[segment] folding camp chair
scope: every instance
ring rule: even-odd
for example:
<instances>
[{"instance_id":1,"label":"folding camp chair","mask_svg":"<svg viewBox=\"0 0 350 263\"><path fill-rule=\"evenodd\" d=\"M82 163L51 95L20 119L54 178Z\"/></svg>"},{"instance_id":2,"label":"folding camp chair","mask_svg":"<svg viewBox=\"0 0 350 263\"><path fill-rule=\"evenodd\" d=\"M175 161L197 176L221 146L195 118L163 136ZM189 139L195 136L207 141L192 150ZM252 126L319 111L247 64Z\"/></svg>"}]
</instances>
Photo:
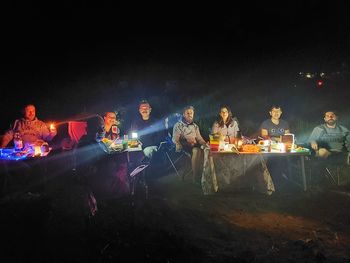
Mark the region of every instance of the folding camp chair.
<instances>
[{"instance_id":1,"label":"folding camp chair","mask_svg":"<svg viewBox=\"0 0 350 263\"><path fill-rule=\"evenodd\" d=\"M166 162L167 161L166 171L170 168L172 168L175 172L178 177L182 176L182 179L192 171L192 170L188 171L182 175L177 166L177 165L181 160L185 158L189 158L190 161L192 156L188 153L184 151L179 152L179 153L175 151L175 145L172 141L170 137L166 137L165 141L161 142L159 147L158 150L159 153L164 154Z\"/></svg>"},{"instance_id":2,"label":"folding camp chair","mask_svg":"<svg viewBox=\"0 0 350 263\"><path fill-rule=\"evenodd\" d=\"M322 182L335 186L339 186L342 184L341 180L342 172L349 164L349 153L345 153L341 152L342 153L334 153L326 159L320 159L316 157L312 157L311 161L313 162L311 173L311 179L318 177L320 179L325 179L327 180Z\"/></svg>"}]
</instances>

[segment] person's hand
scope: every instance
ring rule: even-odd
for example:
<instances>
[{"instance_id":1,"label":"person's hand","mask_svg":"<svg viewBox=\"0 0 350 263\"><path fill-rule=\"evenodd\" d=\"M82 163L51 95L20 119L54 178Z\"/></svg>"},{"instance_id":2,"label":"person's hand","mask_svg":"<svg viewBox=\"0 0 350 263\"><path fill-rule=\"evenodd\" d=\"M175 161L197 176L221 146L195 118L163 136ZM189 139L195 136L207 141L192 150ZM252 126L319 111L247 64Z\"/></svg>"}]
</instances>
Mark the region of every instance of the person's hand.
<instances>
[{"instance_id":1,"label":"person's hand","mask_svg":"<svg viewBox=\"0 0 350 263\"><path fill-rule=\"evenodd\" d=\"M196 140L194 139L187 139L187 143L192 147L196 144Z\"/></svg>"},{"instance_id":2,"label":"person's hand","mask_svg":"<svg viewBox=\"0 0 350 263\"><path fill-rule=\"evenodd\" d=\"M176 152L181 152L182 148L181 144L176 144Z\"/></svg>"},{"instance_id":3,"label":"person's hand","mask_svg":"<svg viewBox=\"0 0 350 263\"><path fill-rule=\"evenodd\" d=\"M51 123L49 127L49 132L52 134L56 134L57 132L57 131L56 127L54 123Z\"/></svg>"},{"instance_id":4,"label":"person's hand","mask_svg":"<svg viewBox=\"0 0 350 263\"><path fill-rule=\"evenodd\" d=\"M209 142L205 142L207 143L201 145L201 149L205 149L210 147L210 146Z\"/></svg>"},{"instance_id":5,"label":"person's hand","mask_svg":"<svg viewBox=\"0 0 350 263\"><path fill-rule=\"evenodd\" d=\"M318 150L318 144L315 142L311 142L311 148L316 151Z\"/></svg>"}]
</instances>

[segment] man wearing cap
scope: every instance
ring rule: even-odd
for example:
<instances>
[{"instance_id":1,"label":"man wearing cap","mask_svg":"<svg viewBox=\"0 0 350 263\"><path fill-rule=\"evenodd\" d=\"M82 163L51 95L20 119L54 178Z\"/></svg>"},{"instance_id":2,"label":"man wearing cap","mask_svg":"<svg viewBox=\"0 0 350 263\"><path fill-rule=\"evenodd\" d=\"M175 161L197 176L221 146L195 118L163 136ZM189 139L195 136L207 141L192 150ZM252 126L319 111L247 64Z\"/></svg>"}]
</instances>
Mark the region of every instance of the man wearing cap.
<instances>
[{"instance_id":1,"label":"man wearing cap","mask_svg":"<svg viewBox=\"0 0 350 263\"><path fill-rule=\"evenodd\" d=\"M157 150L161 140L166 137L162 135L165 131L165 127L162 126L160 122L155 119L151 115L152 108L150 104L147 100L142 100L139 104L139 115L132 121L131 125L130 132L136 132L140 141L141 141L144 155L149 161Z\"/></svg>"},{"instance_id":2,"label":"man wearing cap","mask_svg":"<svg viewBox=\"0 0 350 263\"><path fill-rule=\"evenodd\" d=\"M202 169L203 165L203 151L200 147L206 145L206 141L202 137L200 132L199 127L194 121L194 106L186 106L183 110L183 115L182 119L175 124L173 128L173 141L175 144L177 153L182 151L182 150L190 154L191 154L191 162L193 173L193 178L194 182L200 182Z\"/></svg>"}]
</instances>

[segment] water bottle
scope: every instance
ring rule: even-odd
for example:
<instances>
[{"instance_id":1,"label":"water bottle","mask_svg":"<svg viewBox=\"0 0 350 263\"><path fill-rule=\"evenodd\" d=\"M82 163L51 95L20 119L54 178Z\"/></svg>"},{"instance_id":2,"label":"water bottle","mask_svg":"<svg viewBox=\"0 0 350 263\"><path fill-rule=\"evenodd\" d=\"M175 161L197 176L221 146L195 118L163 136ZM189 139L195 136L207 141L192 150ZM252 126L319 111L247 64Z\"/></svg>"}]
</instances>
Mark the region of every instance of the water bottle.
<instances>
[{"instance_id":1,"label":"water bottle","mask_svg":"<svg viewBox=\"0 0 350 263\"><path fill-rule=\"evenodd\" d=\"M22 150L23 146L23 142L21 136L19 132L16 132L14 135L14 147L16 151Z\"/></svg>"}]
</instances>

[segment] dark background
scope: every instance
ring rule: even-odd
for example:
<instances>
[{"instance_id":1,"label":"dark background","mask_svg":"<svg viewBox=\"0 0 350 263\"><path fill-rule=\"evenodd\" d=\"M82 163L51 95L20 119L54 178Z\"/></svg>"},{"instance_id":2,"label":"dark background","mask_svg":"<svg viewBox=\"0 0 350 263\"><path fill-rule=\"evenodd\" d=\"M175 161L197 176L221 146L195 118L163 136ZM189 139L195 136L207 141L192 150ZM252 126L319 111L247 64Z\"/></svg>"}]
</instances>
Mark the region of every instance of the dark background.
<instances>
[{"instance_id":1,"label":"dark background","mask_svg":"<svg viewBox=\"0 0 350 263\"><path fill-rule=\"evenodd\" d=\"M196 118L201 126L202 133L207 136L213 119L218 112L220 104L228 104L240 121L242 132L253 137L261 122L268 117L268 109L271 104L281 104L284 112L282 117L290 122L292 128L302 140L308 135L313 126L321 122L323 110L334 109L338 111L344 124L349 124L348 116L349 80L349 52L350 28L349 9L345 1L333 1L329 3L291 1L281 4L255 3L251 1L228 4L199 3L195 5L172 3L145 4L133 3L116 5L105 2L97 3L63 1L42 5L15 3L5 4L2 9L2 55L0 131L4 132L15 119L21 116L20 109L27 103L35 103L38 117L46 121L62 122L111 109L118 109L125 123L134 115L139 99L147 98L153 106L153 114L160 118L174 112L180 112L183 105L192 104L196 107ZM325 73L322 86L317 86L321 71ZM308 79L304 77L306 72L314 73L315 77Z\"/></svg>"}]
</instances>

